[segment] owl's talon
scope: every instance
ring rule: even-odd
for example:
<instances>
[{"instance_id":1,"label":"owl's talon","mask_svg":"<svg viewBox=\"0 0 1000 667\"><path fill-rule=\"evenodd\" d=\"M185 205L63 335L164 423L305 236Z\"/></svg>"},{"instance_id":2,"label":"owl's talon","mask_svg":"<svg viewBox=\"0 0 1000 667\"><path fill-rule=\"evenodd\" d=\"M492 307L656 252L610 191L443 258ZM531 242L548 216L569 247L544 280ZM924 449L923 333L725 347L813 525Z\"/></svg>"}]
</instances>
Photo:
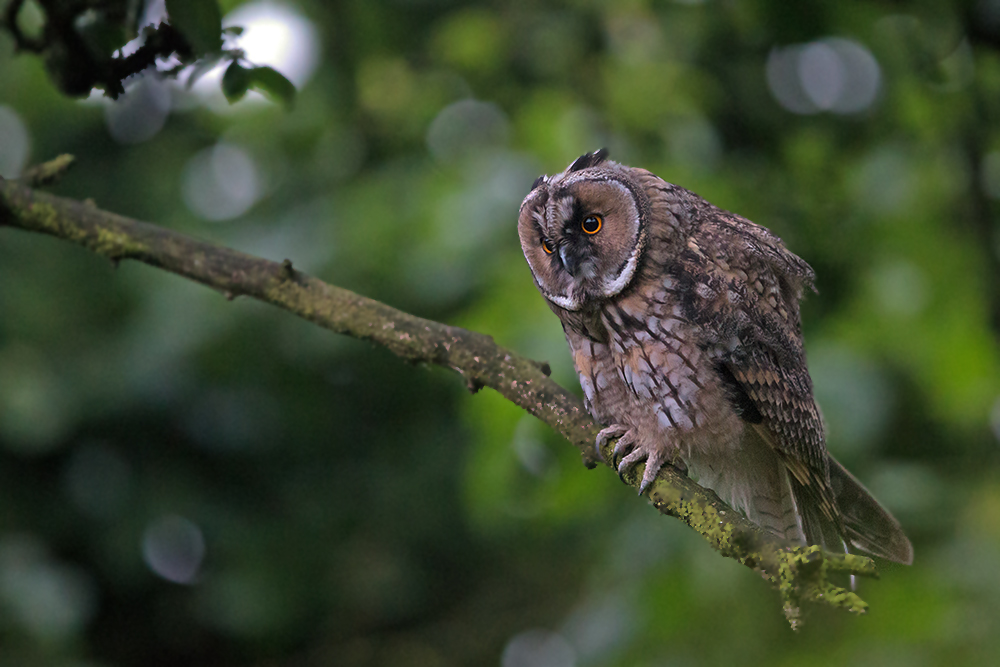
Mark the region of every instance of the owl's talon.
<instances>
[{"instance_id":1,"label":"owl's talon","mask_svg":"<svg viewBox=\"0 0 1000 667\"><path fill-rule=\"evenodd\" d=\"M652 483L657 477L661 466L657 466L653 464L648 460L647 461L643 477L638 490L638 495L643 495Z\"/></svg>"},{"instance_id":2,"label":"owl's talon","mask_svg":"<svg viewBox=\"0 0 1000 667\"><path fill-rule=\"evenodd\" d=\"M602 450L610 439L622 437L629 431L628 427L618 424L613 424L603 429L597 434L595 446L598 459L604 461Z\"/></svg>"},{"instance_id":3,"label":"owl's talon","mask_svg":"<svg viewBox=\"0 0 1000 667\"><path fill-rule=\"evenodd\" d=\"M618 471L620 478L630 469L647 458L647 453L641 448L634 448L620 460L618 467ZM616 456L618 453L616 450Z\"/></svg>"},{"instance_id":4,"label":"owl's talon","mask_svg":"<svg viewBox=\"0 0 1000 667\"><path fill-rule=\"evenodd\" d=\"M622 457L626 457L630 455L634 449L636 445L634 432L630 431L624 434L615 444L612 454L612 465L618 468L621 474L621 464L616 462Z\"/></svg>"},{"instance_id":5,"label":"owl's talon","mask_svg":"<svg viewBox=\"0 0 1000 667\"><path fill-rule=\"evenodd\" d=\"M618 466L619 477L624 481L624 476L627 471L639 463L645 462L645 469L638 490L639 495L644 494L656 479L661 469L668 458L663 451L657 449L649 450L642 446L636 446L634 442L628 442L632 449L620 462Z\"/></svg>"}]
</instances>

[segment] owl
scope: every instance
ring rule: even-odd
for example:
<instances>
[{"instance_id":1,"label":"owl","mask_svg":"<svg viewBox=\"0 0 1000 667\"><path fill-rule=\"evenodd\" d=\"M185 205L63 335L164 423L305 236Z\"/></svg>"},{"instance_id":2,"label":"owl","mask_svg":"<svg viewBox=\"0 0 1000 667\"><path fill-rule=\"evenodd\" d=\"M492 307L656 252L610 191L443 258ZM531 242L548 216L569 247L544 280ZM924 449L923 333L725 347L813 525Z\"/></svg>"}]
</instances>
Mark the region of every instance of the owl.
<instances>
[{"instance_id":1,"label":"owl","mask_svg":"<svg viewBox=\"0 0 1000 667\"><path fill-rule=\"evenodd\" d=\"M604 149L580 157L561 173L537 178L520 208L518 229L521 245L538 290L561 321L590 414L605 427L597 437L598 450L613 437L619 473L645 462L640 493L646 490L666 463L678 467L769 533L799 544L816 544L830 550L857 550L902 563L912 563L912 545L893 516L826 449L823 423L814 398L802 342L799 302L815 277L811 268L766 228L717 207L692 192L666 182L649 171L612 162Z\"/></svg>"}]
</instances>

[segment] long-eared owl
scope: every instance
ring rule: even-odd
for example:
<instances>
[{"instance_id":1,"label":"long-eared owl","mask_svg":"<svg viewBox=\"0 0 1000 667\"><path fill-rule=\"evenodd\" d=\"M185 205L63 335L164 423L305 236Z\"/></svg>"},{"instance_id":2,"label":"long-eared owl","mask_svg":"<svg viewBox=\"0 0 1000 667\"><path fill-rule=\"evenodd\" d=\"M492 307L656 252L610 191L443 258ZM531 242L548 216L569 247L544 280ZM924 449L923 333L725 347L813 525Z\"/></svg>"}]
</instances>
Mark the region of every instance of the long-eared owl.
<instances>
[{"instance_id":1,"label":"long-eared owl","mask_svg":"<svg viewBox=\"0 0 1000 667\"><path fill-rule=\"evenodd\" d=\"M604 149L580 157L561 173L538 178L520 208L518 228L522 248L539 290L562 323L589 411L603 426L597 445L618 436L614 451L621 471L645 461L641 494L668 462L679 467L768 532L795 542L837 550L855 549L903 563L912 563L912 546L898 523L826 449L823 423L814 399L802 342L799 301L815 277L811 268L767 229L717 207L689 191L666 182L650 172L612 162Z\"/></svg>"}]
</instances>

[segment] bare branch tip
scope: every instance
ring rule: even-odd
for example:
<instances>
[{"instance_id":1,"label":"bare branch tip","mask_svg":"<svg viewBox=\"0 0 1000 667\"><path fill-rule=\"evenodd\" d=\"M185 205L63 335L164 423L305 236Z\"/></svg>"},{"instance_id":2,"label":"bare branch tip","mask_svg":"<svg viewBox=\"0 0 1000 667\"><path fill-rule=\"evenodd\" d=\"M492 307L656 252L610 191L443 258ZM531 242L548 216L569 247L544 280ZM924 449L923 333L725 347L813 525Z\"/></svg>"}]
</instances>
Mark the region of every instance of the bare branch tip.
<instances>
[{"instance_id":1,"label":"bare branch tip","mask_svg":"<svg viewBox=\"0 0 1000 667\"><path fill-rule=\"evenodd\" d=\"M56 183L62 176L75 162L75 157L70 154L62 154L55 158L46 162L30 167L25 171L20 180L29 187L36 188Z\"/></svg>"},{"instance_id":2,"label":"bare branch tip","mask_svg":"<svg viewBox=\"0 0 1000 667\"><path fill-rule=\"evenodd\" d=\"M544 376L549 377L551 376L551 368L549 362L543 361L529 360L531 364L538 368ZM492 344L492 337L490 341Z\"/></svg>"}]
</instances>

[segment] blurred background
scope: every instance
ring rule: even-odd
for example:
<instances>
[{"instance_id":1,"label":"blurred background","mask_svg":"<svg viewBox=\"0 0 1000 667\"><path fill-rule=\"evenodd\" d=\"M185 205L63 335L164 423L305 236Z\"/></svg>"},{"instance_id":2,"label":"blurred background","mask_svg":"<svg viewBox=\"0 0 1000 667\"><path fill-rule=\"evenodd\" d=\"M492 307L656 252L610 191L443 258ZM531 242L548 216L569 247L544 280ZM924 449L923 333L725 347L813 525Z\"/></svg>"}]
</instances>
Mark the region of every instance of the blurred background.
<instances>
[{"instance_id":1,"label":"blurred background","mask_svg":"<svg viewBox=\"0 0 1000 667\"><path fill-rule=\"evenodd\" d=\"M278 261L413 313L490 334L502 345L551 364L556 381L579 391L561 329L533 285L515 234L518 205L537 175L557 172L582 153L607 145L614 160L647 168L773 230L816 269L818 290L802 308L807 351L832 450L898 516L916 546L913 567L880 565L882 580L861 582L867 618L810 608L801 634L788 630L776 592L745 568L721 557L684 525L661 517L605 468L587 471L574 447L488 389L471 397L458 377L440 369L410 366L371 345L331 334L269 306L224 296L164 272L126 261L119 267L64 241L0 227L0 664L25 666L234 665L608 666L989 664L1000 646L1000 0L806 3L767 0L464 2L458 0L220 1L225 24L245 28L235 43L253 63L274 66L300 89L290 110L253 92L232 106L222 97L219 68L192 85L151 75L129 79L121 99L66 97L41 56L16 52L9 31L0 31L0 176L15 177L27 166L69 152L79 161L54 192ZM163 2L129 2L140 25L164 18ZM18 16L26 31L41 26L45 13L29 1Z\"/></svg>"}]
</instances>

